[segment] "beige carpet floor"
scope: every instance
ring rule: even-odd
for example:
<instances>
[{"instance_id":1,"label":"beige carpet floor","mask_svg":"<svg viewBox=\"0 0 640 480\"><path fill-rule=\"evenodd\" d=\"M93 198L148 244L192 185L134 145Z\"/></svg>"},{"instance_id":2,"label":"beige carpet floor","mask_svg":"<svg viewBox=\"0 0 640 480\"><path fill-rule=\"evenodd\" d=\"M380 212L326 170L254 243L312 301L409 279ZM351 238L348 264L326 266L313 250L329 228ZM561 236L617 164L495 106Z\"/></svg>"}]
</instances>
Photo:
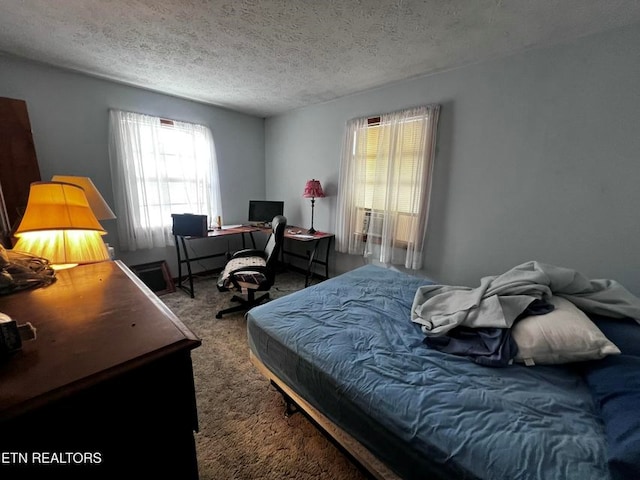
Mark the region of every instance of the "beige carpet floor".
<instances>
[{"instance_id":1,"label":"beige carpet floor","mask_svg":"<svg viewBox=\"0 0 640 480\"><path fill-rule=\"evenodd\" d=\"M252 479L286 479L315 480L327 479L363 480L365 476L300 413L288 417L284 415L285 404L281 396L249 361L245 319L243 314L231 314L218 320L214 317L217 310L230 305L231 293L217 291L213 275L195 279L195 299L181 290L159 297L202 341L202 345L192 352L199 422L199 432L195 434L200 476L201 480ZM277 284L270 292L273 299L304 287L304 276L289 271L278 275Z\"/></svg>"}]
</instances>

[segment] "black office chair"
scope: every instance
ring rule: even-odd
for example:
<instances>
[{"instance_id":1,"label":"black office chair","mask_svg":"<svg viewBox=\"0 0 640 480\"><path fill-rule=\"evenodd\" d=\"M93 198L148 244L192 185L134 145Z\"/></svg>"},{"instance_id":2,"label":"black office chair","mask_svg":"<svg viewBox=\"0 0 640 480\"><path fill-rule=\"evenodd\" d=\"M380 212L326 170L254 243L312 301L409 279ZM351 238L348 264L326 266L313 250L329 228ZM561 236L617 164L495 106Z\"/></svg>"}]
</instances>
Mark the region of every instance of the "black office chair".
<instances>
[{"instance_id":1,"label":"black office chair","mask_svg":"<svg viewBox=\"0 0 640 480\"><path fill-rule=\"evenodd\" d=\"M282 247L286 225L286 220L285 216L277 215L272 222L272 230L264 250L246 249L235 252L226 265L218 280L217 286L219 291L226 291L233 290L247 294L247 299L235 294L231 300L240 304L238 305L218 311L215 317L219 319L225 314L234 312L245 311L269 299L269 290L274 283L278 258ZM264 295L256 298L255 293L259 291L267 291Z\"/></svg>"}]
</instances>

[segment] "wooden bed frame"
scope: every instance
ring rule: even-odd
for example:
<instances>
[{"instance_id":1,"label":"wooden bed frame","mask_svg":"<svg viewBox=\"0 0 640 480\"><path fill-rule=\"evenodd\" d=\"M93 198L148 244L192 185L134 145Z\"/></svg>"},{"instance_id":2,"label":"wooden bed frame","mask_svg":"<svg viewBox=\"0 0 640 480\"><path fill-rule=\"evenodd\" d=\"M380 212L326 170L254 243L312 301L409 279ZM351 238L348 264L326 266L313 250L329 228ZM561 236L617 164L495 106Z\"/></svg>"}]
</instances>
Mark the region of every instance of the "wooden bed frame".
<instances>
[{"instance_id":1,"label":"wooden bed frame","mask_svg":"<svg viewBox=\"0 0 640 480\"><path fill-rule=\"evenodd\" d=\"M300 396L281 380L250 350L250 359L260 372L264 376L282 393L286 402L290 401L312 421L317 427L343 450L351 460L377 480L402 480L399 476L390 469L363 445L349 434L339 427Z\"/></svg>"}]
</instances>

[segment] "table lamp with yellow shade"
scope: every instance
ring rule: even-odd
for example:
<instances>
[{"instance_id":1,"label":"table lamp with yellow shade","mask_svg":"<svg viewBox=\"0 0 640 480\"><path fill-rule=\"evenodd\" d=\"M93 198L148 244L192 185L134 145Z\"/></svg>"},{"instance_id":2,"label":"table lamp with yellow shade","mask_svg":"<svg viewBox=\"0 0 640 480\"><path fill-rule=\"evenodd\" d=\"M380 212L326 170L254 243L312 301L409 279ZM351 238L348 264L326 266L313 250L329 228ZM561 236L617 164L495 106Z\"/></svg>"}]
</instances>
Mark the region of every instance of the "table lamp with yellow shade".
<instances>
[{"instance_id":1,"label":"table lamp with yellow shade","mask_svg":"<svg viewBox=\"0 0 640 480\"><path fill-rule=\"evenodd\" d=\"M90 206L84 191L81 187L69 183L53 182L35 182L31 184L28 201L24 215L14 235L18 240L12 250L48 259L54 269L68 268L76 265L104 261L110 258L107 248L101 237L106 233L98 221Z\"/></svg>"},{"instance_id":2,"label":"table lamp with yellow shade","mask_svg":"<svg viewBox=\"0 0 640 480\"><path fill-rule=\"evenodd\" d=\"M89 204L95 216L99 221L106 220L111 220L116 218L116 216L104 199L92 181L89 177L62 175L54 175L51 180L54 182L63 182L79 186L83 189Z\"/></svg>"}]
</instances>

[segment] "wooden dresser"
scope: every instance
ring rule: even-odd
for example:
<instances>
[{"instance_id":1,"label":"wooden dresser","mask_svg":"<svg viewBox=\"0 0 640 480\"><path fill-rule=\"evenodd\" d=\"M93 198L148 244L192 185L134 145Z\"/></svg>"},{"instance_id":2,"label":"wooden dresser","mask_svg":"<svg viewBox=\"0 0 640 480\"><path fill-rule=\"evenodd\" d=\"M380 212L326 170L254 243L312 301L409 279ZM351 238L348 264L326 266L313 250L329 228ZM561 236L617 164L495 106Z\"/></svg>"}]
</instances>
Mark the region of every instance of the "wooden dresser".
<instances>
[{"instance_id":1,"label":"wooden dresser","mask_svg":"<svg viewBox=\"0 0 640 480\"><path fill-rule=\"evenodd\" d=\"M0 297L0 310L22 324L30 321L37 330L37 339L23 343L23 349L7 359L0 360L0 478L166 478L197 479L198 475L194 438L197 420L191 351L202 343L123 263L109 261L56 272L57 282L47 287L18 292Z\"/></svg>"}]
</instances>

